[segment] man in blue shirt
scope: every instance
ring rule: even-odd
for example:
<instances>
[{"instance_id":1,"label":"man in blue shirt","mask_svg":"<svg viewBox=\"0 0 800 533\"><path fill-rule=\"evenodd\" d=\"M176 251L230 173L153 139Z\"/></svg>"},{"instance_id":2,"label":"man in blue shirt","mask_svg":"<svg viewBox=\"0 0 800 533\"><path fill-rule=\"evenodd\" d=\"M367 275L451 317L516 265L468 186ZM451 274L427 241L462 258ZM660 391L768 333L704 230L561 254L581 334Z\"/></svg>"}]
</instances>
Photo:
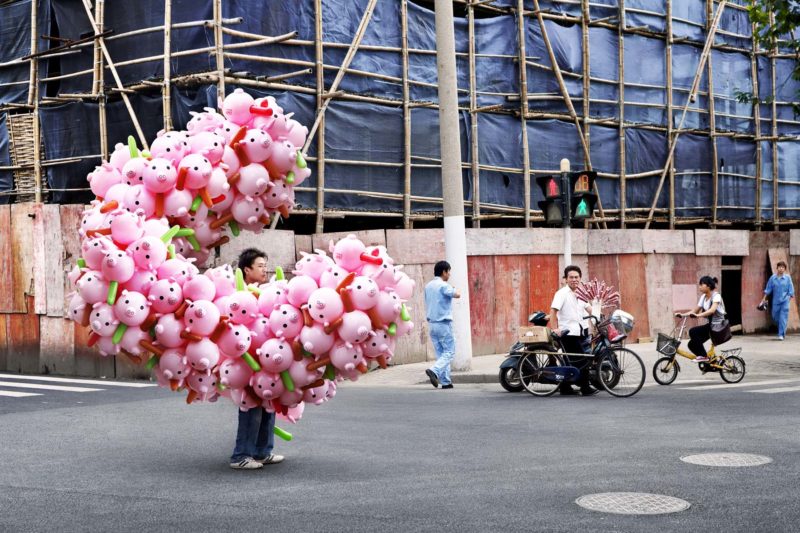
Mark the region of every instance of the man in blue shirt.
<instances>
[{"instance_id":1,"label":"man in blue shirt","mask_svg":"<svg viewBox=\"0 0 800 533\"><path fill-rule=\"evenodd\" d=\"M429 378L432 385L437 389L440 383L443 389L452 389L450 370L451 363L454 356L455 345L452 327L452 298L460 298L460 293L451 285L447 283L450 277L451 265L446 261L440 261L434 265L435 278L428 283L425 288L425 302L431 339L436 355L436 362L431 368L426 370L426 374Z\"/></svg>"},{"instance_id":2,"label":"man in blue shirt","mask_svg":"<svg viewBox=\"0 0 800 533\"><path fill-rule=\"evenodd\" d=\"M779 261L776 266L777 273L771 276L768 281L761 304L765 305L768 296L772 295L772 317L778 328L778 340L783 341L784 339L789 313L789 306L794 296L794 290L791 276L785 274L787 267L785 262Z\"/></svg>"}]
</instances>

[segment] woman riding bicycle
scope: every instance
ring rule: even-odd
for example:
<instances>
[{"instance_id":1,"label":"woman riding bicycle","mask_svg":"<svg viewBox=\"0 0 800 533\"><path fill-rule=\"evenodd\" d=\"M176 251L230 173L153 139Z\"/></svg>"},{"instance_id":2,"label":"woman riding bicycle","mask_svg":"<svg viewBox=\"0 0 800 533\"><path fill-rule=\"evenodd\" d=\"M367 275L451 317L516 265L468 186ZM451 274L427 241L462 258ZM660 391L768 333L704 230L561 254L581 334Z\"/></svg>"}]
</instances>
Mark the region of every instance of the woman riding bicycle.
<instances>
[{"instance_id":1,"label":"woman riding bicycle","mask_svg":"<svg viewBox=\"0 0 800 533\"><path fill-rule=\"evenodd\" d=\"M696 357L695 362L704 362L708 361L707 353L704 347L704 343L711 338L711 329L712 323L716 323L725 319L726 312L721 295L716 289L718 280L709 276L700 277L698 288L701 295L696 308L688 313L675 313L675 317L709 317L708 323L694 327L689 330L690 339L688 346Z\"/></svg>"}]
</instances>

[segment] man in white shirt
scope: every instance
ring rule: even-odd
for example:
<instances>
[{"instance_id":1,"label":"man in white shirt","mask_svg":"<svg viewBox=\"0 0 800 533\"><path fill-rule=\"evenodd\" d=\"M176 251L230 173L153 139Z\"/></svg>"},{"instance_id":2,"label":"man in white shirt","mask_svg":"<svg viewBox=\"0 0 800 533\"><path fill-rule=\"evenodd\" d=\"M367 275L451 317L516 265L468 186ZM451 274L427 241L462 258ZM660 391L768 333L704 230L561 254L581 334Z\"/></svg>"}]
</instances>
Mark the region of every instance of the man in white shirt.
<instances>
[{"instance_id":1,"label":"man in white shirt","mask_svg":"<svg viewBox=\"0 0 800 533\"><path fill-rule=\"evenodd\" d=\"M588 320L583 318L591 313L591 308L585 303L578 300L574 292L580 284L582 275L580 267L573 265L568 265L563 272L567 284L556 292L551 305L550 322L550 327L559 334L563 348L568 353L589 353L591 348L588 330ZM567 363L581 370L581 376L578 382L582 396L587 396L595 394L599 391L589 384L588 373L589 357L567 357ZM572 395L577 394L569 384L561 384L560 393L564 395Z\"/></svg>"}]
</instances>

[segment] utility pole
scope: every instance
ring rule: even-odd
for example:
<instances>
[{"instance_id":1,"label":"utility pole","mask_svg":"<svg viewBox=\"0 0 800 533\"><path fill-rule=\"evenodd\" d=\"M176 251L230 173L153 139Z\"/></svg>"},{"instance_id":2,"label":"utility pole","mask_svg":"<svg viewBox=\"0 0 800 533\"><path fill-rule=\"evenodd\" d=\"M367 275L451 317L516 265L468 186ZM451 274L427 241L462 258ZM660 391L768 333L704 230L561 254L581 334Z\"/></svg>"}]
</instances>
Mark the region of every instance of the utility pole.
<instances>
[{"instance_id":1,"label":"utility pole","mask_svg":"<svg viewBox=\"0 0 800 533\"><path fill-rule=\"evenodd\" d=\"M565 266L572 265L572 244L570 212L571 206L571 189L569 177L570 167L570 162L567 158L563 158L560 162L561 184L564 200L563 204L567 214L562 219L564 250L564 258Z\"/></svg>"},{"instance_id":2,"label":"utility pole","mask_svg":"<svg viewBox=\"0 0 800 533\"><path fill-rule=\"evenodd\" d=\"M462 183L460 132L458 116L457 78L452 0L435 0L435 12L437 56L438 89L440 116L440 136L442 171L442 185L446 259L452 268L451 282L461 294L461 298L453 300L453 327L456 340L456 352L453 364L453 370L469 370L472 357L472 345L464 211L464 199Z\"/></svg>"}]
</instances>

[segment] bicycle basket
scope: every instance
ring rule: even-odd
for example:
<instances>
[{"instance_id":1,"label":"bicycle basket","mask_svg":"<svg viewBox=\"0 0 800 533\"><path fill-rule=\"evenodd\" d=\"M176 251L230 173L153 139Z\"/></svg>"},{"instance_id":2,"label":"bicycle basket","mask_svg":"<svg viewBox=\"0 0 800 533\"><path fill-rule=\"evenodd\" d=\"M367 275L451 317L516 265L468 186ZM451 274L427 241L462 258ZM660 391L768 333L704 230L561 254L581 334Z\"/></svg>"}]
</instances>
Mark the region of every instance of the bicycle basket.
<instances>
[{"instance_id":1,"label":"bicycle basket","mask_svg":"<svg viewBox=\"0 0 800 533\"><path fill-rule=\"evenodd\" d=\"M675 354L678 346L680 345L680 340L664 334L662 333L658 333L657 340L657 350L658 352L668 356L671 356Z\"/></svg>"}]
</instances>

